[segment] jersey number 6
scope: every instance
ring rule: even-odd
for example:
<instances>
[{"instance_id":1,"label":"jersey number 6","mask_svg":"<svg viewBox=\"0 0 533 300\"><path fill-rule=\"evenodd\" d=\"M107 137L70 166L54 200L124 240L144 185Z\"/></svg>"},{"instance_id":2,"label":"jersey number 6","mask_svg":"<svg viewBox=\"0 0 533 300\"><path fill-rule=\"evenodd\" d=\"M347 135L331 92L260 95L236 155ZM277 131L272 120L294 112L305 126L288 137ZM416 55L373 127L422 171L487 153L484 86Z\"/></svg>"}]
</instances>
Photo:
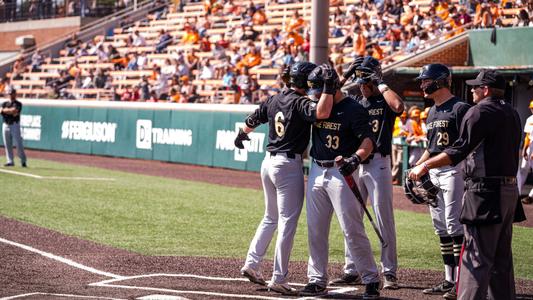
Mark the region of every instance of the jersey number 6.
<instances>
[{"instance_id":1,"label":"jersey number 6","mask_svg":"<svg viewBox=\"0 0 533 300\"><path fill-rule=\"evenodd\" d=\"M275 128L276 134L280 137L282 137L285 133L285 128L283 123L285 119L283 113L281 112L277 112L274 119L275 121Z\"/></svg>"}]
</instances>

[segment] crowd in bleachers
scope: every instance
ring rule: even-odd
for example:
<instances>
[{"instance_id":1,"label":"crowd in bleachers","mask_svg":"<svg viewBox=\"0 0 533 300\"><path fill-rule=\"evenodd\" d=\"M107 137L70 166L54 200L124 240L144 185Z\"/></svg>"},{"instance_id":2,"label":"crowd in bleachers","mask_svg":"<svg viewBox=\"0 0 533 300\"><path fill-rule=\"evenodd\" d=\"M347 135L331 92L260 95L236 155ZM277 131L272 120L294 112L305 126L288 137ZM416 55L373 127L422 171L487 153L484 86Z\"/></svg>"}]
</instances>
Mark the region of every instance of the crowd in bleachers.
<instances>
[{"instance_id":1,"label":"crowd in bleachers","mask_svg":"<svg viewBox=\"0 0 533 300\"><path fill-rule=\"evenodd\" d=\"M3 82L14 85L24 97L75 99L104 99L120 101L258 103L280 88L279 71L291 63L309 60L311 1L292 1L288 0L268 1L232 0L207 0L185 5L180 1L152 14L145 20L126 24L120 28L116 28L112 36L97 36L88 41L82 41L75 35L66 41L60 57L49 57L36 50L29 63L20 58L14 64L9 78L4 78ZM400 0L330 0L330 29L331 63L339 70L357 56L372 55L386 64L429 47L433 41L449 38L463 31L466 24L473 29L500 26L530 26L533 9L533 3L504 0L497 2L441 0L404 1Z\"/></svg>"}]
</instances>

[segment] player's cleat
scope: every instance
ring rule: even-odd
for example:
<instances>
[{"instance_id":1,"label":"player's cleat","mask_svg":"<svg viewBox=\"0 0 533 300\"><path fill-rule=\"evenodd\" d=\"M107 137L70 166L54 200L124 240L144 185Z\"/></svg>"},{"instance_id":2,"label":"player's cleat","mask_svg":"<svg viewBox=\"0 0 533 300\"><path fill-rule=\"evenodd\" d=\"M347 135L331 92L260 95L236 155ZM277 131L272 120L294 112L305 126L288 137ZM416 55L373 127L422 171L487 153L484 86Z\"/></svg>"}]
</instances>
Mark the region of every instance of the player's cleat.
<instances>
[{"instance_id":1,"label":"player's cleat","mask_svg":"<svg viewBox=\"0 0 533 300\"><path fill-rule=\"evenodd\" d=\"M247 266L244 266L241 270L241 275L249 279L250 282L261 285L265 286L266 284L266 282L260 272L256 271L251 268Z\"/></svg>"},{"instance_id":2,"label":"player's cleat","mask_svg":"<svg viewBox=\"0 0 533 300\"><path fill-rule=\"evenodd\" d=\"M24 163L22 163L22 167L25 168L27 167L27 165L24 161Z\"/></svg>"},{"instance_id":3,"label":"player's cleat","mask_svg":"<svg viewBox=\"0 0 533 300\"><path fill-rule=\"evenodd\" d=\"M457 299L456 286L454 285L452 289L444 294L443 297L444 299L451 300L455 300Z\"/></svg>"},{"instance_id":4,"label":"player's cleat","mask_svg":"<svg viewBox=\"0 0 533 300\"><path fill-rule=\"evenodd\" d=\"M454 288L454 283L444 280L443 282L431 288L425 289L423 291L424 294L443 294L448 292Z\"/></svg>"},{"instance_id":5,"label":"player's cleat","mask_svg":"<svg viewBox=\"0 0 533 300\"><path fill-rule=\"evenodd\" d=\"M274 291L282 294L283 295L298 295L298 290L290 286L289 284L285 283L280 283L270 282L268 285L268 290L270 291Z\"/></svg>"},{"instance_id":6,"label":"player's cleat","mask_svg":"<svg viewBox=\"0 0 533 300\"><path fill-rule=\"evenodd\" d=\"M331 285L355 285L363 283L359 274L355 274L355 275L344 273L341 277L333 280L328 283Z\"/></svg>"},{"instance_id":7,"label":"player's cleat","mask_svg":"<svg viewBox=\"0 0 533 300\"><path fill-rule=\"evenodd\" d=\"M385 275L384 278L384 282L383 289L390 289L394 290L399 288L396 277L392 275Z\"/></svg>"},{"instance_id":8,"label":"player's cleat","mask_svg":"<svg viewBox=\"0 0 533 300\"><path fill-rule=\"evenodd\" d=\"M372 283L366 284L365 289L365 293L363 294L363 298L364 300L368 300L379 299L380 297L379 286L380 288L380 282L376 282Z\"/></svg>"},{"instance_id":9,"label":"player's cleat","mask_svg":"<svg viewBox=\"0 0 533 300\"><path fill-rule=\"evenodd\" d=\"M304 288L299 291L298 295L301 296L317 296L326 295L327 291L325 286L321 286L315 283L308 283Z\"/></svg>"},{"instance_id":10,"label":"player's cleat","mask_svg":"<svg viewBox=\"0 0 533 300\"><path fill-rule=\"evenodd\" d=\"M14 163L6 163L5 162L4 167L13 167L14 165Z\"/></svg>"}]
</instances>

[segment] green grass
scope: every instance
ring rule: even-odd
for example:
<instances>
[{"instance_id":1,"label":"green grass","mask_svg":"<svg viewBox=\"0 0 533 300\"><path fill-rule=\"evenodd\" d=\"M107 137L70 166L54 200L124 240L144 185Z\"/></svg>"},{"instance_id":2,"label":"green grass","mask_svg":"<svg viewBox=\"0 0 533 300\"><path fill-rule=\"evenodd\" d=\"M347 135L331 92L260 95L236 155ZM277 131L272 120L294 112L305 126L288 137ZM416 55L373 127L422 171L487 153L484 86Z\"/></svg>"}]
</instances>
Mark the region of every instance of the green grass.
<instances>
[{"instance_id":1,"label":"green grass","mask_svg":"<svg viewBox=\"0 0 533 300\"><path fill-rule=\"evenodd\" d=\"M250 242L263 213L263 195L261 191L229 187L98 169L32 159L30 169L15 168L11 170L45 176L102 177L116 179L112 181L85 181L38 179L0 173L2 196L0 200L0 214L9 217L55 230L84 239L148 255L199 256L244 258ZM429 215L396 210L395 215L397 228L398 252L400 267L441 270L442 260L439 254L438 240L433 231ZM533 246L532 236L533 228L515 227L513 245L516 276L533 280L533 268L531 250ZM291 260L307 261L307 241L304 209L300 222ZM342 237L338 223L334 221L331 228L330 241L330 261L342 262L344 258ZM377 259L379 259L377 239L368 222L366 226ZM272 257L272 242L268 256Z\"/></svg>"}]
</instances>

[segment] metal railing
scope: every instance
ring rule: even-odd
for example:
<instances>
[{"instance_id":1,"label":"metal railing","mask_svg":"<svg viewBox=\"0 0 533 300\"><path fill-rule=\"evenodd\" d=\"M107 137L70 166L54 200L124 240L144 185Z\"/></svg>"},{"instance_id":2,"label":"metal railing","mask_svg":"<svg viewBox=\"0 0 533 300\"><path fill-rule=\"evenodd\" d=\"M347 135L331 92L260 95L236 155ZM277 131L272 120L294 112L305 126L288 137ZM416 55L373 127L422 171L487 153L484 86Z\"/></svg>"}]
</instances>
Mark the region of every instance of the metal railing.
<instances>
[{"instance_id":1,"label":"metal railing","mask_svg":"<svg viewBox=\"0 0 533 300\"><path fill-rule=\"evenodd\" d=\"M126 8L110 3L99 3L99 1L94 1L94 4L89 4L90 1L84 0L38 0L10 1L6 0L0 3L0 23L9 22L58 18L74 16L89 17L102 17ZM133 2L128 4L132 6Z\"/></svg>"}]
</instances>

